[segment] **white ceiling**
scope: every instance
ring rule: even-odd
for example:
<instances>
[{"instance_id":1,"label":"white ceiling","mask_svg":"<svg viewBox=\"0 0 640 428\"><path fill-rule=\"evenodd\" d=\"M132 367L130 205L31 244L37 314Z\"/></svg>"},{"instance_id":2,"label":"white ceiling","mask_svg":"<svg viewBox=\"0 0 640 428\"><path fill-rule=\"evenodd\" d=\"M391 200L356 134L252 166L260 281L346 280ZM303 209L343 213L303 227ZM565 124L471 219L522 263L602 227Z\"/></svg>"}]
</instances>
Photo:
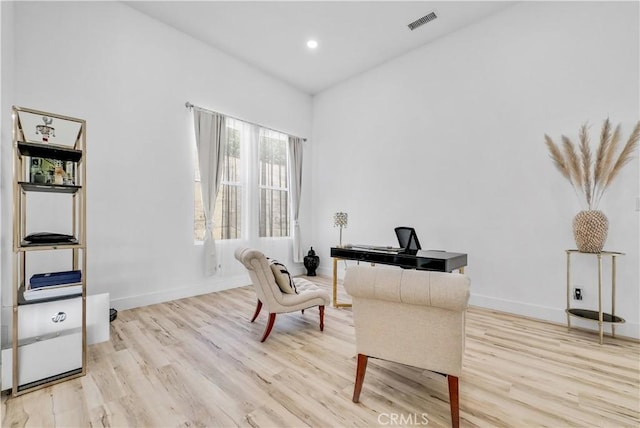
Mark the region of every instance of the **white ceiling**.
<instances>
[{"instance_id":1,"label":"white ceiling","mask_svg":"<svg viewBox=\"0 0 640 428\"><path fill-rule=\"evenodd\" d=\"M131 7L241 60L309 94L314 94L458 29L471 24L512 5L511 1L256 1L124 1ZM438 18L413 31L409 30L407 25L432 11L436 11ZM306 48L306 41L311 38L317 39L319 47L313 51Z\"/></svg>"}]
</instances>

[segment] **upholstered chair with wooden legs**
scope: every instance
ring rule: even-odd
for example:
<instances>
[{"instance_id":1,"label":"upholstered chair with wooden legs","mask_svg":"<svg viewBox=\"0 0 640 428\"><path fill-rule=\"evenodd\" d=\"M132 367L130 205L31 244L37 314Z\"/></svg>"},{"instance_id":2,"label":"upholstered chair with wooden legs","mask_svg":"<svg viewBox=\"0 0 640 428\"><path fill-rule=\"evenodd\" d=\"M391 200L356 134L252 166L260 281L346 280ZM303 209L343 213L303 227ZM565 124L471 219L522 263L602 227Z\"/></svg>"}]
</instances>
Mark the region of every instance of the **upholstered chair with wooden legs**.
<instances>
[{"instance_id":1,"label":"upholstered chair with wooden legs","mask_svg":"<svg viewBox=\"0 0 640 428\"><path fill-rule=\"evenodd\" d=\"M256 310L250 322L254 322L264 305L269 314L269 318L261 342L265 341L271 332L277 314L299 311L318 306L320 321L320 330L323 331L324 325L324 313L325 305L330 305L330 298L329 293L320 289L311 282L303 278L292 278L294 282L297 293L284 293L277 283L269 262L263 253L258 250L249 248L238 248L235 252L235 257L247 268L258 299Z\"/></svg>"},{"instance_id":2,"label":"upholstered chair with wooden legs","mask_svg":"<svg viewBox=\"0 0 640 428\"><path fill-rule=\"evenodd\" d=\"M436 372L447 377L451 412L452 426L459 427L459 411L458 380L462 370L462 362L465 345L465 316L469 298L470 279L464 274L397 269L381 267L355 266L347 269L343 286L352 297L357 353L357 366L353 401L357 403L362 389L368 358L382 359Z\"/></svg>"}]
</instances>

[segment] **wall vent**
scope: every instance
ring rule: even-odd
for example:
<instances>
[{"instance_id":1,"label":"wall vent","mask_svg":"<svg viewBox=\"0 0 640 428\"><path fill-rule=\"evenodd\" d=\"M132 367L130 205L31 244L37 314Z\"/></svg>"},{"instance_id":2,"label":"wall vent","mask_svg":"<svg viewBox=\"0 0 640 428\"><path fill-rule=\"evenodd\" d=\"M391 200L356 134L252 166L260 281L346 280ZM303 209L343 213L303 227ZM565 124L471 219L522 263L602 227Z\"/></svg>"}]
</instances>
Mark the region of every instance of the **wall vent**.
<instances>
[{"instance_id":1,"label":"wall vent","mask_svg":"<svg viewBox=\"0 0 640 428\"><path fill-rule=\"evenodd\" d=\"M433 11L420 18L409 24L408 23L408 28L412 31L421 26L437 18L436 12L434 11Z\"/></svg>"}]
</instances>

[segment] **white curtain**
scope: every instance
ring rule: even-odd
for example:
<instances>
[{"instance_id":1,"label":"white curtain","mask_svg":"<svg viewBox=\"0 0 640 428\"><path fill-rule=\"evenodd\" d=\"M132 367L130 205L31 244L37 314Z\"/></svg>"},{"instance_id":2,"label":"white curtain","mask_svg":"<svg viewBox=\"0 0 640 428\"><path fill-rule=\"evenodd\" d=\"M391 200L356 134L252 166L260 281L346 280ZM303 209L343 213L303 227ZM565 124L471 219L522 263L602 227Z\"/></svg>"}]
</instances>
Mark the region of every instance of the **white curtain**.
<instances>
[{"instance_id":1,"label":"white curtain","mask_svg":"<svg viewBox=\"0 0 640 428\"><path fill-rule=\"evenodd\" d=\"M303 143L302 139L297 137L289 136L288 143L288 147L290 163L290 171L289 175L290 183L290 191L293 215L293 262L302 262L304 257L302 253L301 244L299 218L299 212L302 184Z\"/></svg>"},{"instance_id":2,"label":"white curtain","mask_svg":"<svg viewBox=\"0 0 640 428\"><path fill-rule=\"evenodd\" d=\"M199 164L203 205L205 221L204 251L205 255L205 275L211 276L217 272L217 260L213 227L214 208L221 181L222 171L223 147L226 137L225 116L194 107L194 125Z\"/></svg>"}]
</instances>

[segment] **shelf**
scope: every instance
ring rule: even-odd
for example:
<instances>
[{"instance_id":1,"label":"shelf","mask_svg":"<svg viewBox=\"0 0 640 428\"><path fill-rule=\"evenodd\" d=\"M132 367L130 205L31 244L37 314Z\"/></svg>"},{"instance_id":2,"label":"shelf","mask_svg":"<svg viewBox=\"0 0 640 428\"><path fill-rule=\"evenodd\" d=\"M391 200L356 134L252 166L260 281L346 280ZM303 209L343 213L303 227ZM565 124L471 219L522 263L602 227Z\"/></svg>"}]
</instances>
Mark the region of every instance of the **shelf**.
<instances>
[{"instance_id":1,"label":"shelf","mask_svg":"<svg viewBox=\"0 0 640 428\"><path fill-rule=\"evenodd\" d=\"M34 390L41 386L48 385L55 383L61 380L74 379L72 378L83 376L83 368L77 368L63 373L26 384L17 386L17 391L22 392L27 392L31 390Z\"/></svg>"},{"instance_id":2,"label":"shelf","mask_svg":"<svg viewBox=\"0 0 640 428\"><path fill-rule=\"evenodd\" d=\"M25 182L20 182L18 183L24 191L37 192L57 193L72 194L77 192L83 186L71 185L45 184Z\"/></svg>"},{"instance_id":3,"label":"shelf","mask_svg":"<svg viewBox=\"0 0 640 428\"><path fill-rule=\"evenodd\" d=\"M82 157L82 151L69 147L50 144L27 142L18 142L18 151L21 156L26 156L46 158L50 158L63 161L79 162Z\"/></svg>"},{"instance_id":4,"label":"shelf","mask_svg":"<svg viewBox=\"0 0 640 428\"><path fill-rule=\"evenodd\" d=\"M81 247L76 238L72 241L52 242L33 243L26 241L21 241L19 249L23 250L34 249L55 249L59 247L64 247L65 249L70 248L77 247Z\"/></svg>"},{"instance_id":5,"label":"shelf","mask_svg":"<svg viewBox=\"0 0 640 428\"><path fill-rule=\"evenodd\" d=\"M84 245L78 243L74 244L64 244L30 245L25 246L23 245L18 247L15 251L22 252L36 251L57 250L64 250L81 249L85 249Z\"/></svg>"},{"instance_id":6,"label":"shelf","mask_svg":"<svg viewBox=\"0 0 640 428\"><path fill-rule=\"evenodd\" d=\"M599 255L610 256L625 255L625 253L613 251L606 251L604 250L598 253L591 253L583 252L577 249L567 249L569 250L564 250L568 253L584 254L589 255Z\"/></svg>"},{"instance_id":7,"label":"shelf","mask_svg":"<svg viewBox=\"0 0 640 428\"><path fill-rule=\"evenodd\" d=\"M52 301L61 300L74 299L78 297L82 296L82 290L74 293L61 295L59 296L44 297L40 299L36 299L28 300L24 298L24 287L20 287L18 290L18 306L31 305L35 303L54 302ZM66 287L76 287L78 284L71 284ZM66 288L64 287L57 287L60 288Z\"/></svg>"},{"instance_id":8,"label":"shelf","mask_svg":"<svg viewBox=\"0 0 640 428\"><path fill-rule=\"evenodd\" d=\"M43 303L55 301L59 301L71 299L80 297L83 295L80 293L76 294L68 295L40 299L36 300L24 300L21 293L18 299L18 306L23 306Z\"/></svg>"},{"instance_id":9,"label":"shelf","mask_svg":"<svg viewBox=\"0 0 640 428\"><path fill-rule=\"evenodd\" d=\"M569 308L566 312L571 315L576 317L583 318L591 320L599 321L599 312L594 310L583 309L573 308ZM609 314L602 312L603 322L610 323L623 323L626 321L620 317Z\"/></svg>"}]
</instances>

